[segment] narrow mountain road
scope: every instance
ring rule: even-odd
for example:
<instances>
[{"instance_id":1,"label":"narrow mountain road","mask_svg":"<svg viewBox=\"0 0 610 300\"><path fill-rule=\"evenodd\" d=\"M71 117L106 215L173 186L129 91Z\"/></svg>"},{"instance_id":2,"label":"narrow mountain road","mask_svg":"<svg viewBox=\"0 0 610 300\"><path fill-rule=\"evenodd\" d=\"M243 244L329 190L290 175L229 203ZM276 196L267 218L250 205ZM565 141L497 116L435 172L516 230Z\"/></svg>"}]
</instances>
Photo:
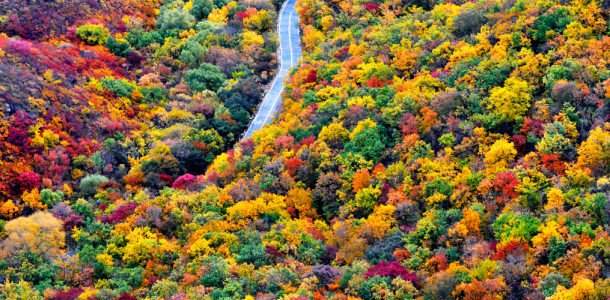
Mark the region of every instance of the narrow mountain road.
<instances>
[{"instance_id":1,"label":"narrow mountain road","mask_svg":"<svg viewBox=\"0 0 610 300\"><path fill-rule=\"evenodd\" d=\"M290 68L296 65L301 58L299 20L299 16L296 11L295 4L296 0L287 0L283 6L279 13L278 29L280 44L280 67L279 72L273 82L270 90L263 100L256 115L250 125L243 138L251 137L254 131L261 129L266 124L271 123L272 117L279 109L281 102L281 95L284 89L284 81L287 77Z\"/></svg>"}]
</instances>

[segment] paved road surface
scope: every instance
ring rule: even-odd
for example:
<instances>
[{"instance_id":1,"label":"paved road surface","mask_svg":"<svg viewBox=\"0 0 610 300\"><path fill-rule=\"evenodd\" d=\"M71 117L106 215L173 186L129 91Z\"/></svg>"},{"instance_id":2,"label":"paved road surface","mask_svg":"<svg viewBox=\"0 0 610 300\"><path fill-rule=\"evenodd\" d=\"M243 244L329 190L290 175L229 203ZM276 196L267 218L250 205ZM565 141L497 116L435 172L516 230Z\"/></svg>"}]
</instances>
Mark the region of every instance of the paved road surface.
<instances>
[{"instance_id":1,"label":"paved road surface","mask_svg":"<svg viewBox=\"0 0 610 300\"><path fill-rule=\"evenodd\" d=\"M265 97L256 115L245 134L244 139L252 136L253 132L260 129L266 124L271 123L272 116L276 113L280 106L281 102L281 97L284 87L284 81L291 67L295 66L301 58L299 20L299 16L295 8L295 4L296 0L287 0L279 14L279 22L280 58L281 65L280 66L279 74L273 81L271 89Z\"/></svg>"}]
</instances>

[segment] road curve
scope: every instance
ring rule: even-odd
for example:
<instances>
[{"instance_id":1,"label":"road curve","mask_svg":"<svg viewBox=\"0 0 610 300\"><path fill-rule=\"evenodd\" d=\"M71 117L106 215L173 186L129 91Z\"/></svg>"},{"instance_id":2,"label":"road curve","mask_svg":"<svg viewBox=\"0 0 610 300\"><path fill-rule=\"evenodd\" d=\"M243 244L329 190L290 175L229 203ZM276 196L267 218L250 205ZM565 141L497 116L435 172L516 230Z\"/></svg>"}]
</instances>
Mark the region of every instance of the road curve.
<instances>
[{"instance_id":1,"label":"road curve","mask_svg":"<svg viewBox=\"0 0 610 300\"><path fill-rule=\"evenodd\" d=\"M275 78L269 91L266 95L261 104L257 113L243 137L245 139L251 137L254 131L261 129L266 124L271 123L272 117L279 109L281 102L281 97L284 87L284 81L288 74L291 67L296 66L301 58L299 22L299 16L296 11L295 4L296 0L287 0L282 7L279 13L278 29L280 44L280 67L279 72Z\"/></svg>"}]
</instances>

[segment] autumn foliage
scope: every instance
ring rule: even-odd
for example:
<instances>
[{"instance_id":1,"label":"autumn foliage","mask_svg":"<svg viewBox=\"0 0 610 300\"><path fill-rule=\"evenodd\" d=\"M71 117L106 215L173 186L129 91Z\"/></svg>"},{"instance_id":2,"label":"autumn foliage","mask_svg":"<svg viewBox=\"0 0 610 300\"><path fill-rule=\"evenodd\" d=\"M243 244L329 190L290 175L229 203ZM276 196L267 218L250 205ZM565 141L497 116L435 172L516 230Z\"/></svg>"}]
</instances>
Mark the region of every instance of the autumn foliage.
<instances>
[{"instance_id":1,"label":"autumn foliage","mask_svg":"<svg viewBox=\"0 0 610 300\"><path fill-rule=\"evenodd\" d=\"M285 80L280 111L273 122L246 139L240 139L276 71L278 42L275 26L282 0L102 1L16 1L0 1L0 194L0 295L9 299L503 299L607 299L610 295L610 205L610 71L609 4L603 1L355 1L297 0L303 58Z\"/></svg>"}]
</instances>

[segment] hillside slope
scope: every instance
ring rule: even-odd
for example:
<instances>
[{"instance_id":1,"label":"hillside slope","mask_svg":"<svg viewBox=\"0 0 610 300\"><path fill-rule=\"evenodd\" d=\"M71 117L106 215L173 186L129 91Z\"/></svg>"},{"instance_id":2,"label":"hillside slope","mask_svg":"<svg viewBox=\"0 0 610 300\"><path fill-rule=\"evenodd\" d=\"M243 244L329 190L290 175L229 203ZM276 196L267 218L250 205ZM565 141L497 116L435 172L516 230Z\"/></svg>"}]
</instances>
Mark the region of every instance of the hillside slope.
<instances>
[{"instance_id":1,"label":"hillside slope","mask_svg":"<svg viewBox=\"0 0 610 300\"><path fill-rule=\"evenodd\" d=\"M154 30L142 27L124 38L140 60L128 62L130 54L102 56L119 45L84 45L100 28L96 22L80 25L90 29L71 45L4 37L0 42L3 56L2 95L11 111L3 115L4 171L1 277L15 283L2 285L4 294L53 299L538 299L606 299L610 296L609 175L610 160L608 3L592 1L373 1L297 0L301 24L303 61L288 74L279 117L244 141L235 141L256 104L257 87L271 79L276 38L264 30L275 16L262 6L278 8L277 4L254 0L226 4L200 0L191 2L171 1L161 7ZM36 60L57 49L72 49L74 61L47 74L50 64L61 60ZM74 128L81 123L105 124L104 118L122 121L103 130ZM70 114L67 100L90 104ZM92 59L103 67L91 71L79 60ZM63 111L70 125L52 118ZM49 91L67 89L65 99ZM188 13L196 20L190 24L181 21ZM32 240L44 229L42 244ZM204 22L198 11L209 14ZM193 57L203 46L205 54Z\"/></svg>"}]
</instances>

